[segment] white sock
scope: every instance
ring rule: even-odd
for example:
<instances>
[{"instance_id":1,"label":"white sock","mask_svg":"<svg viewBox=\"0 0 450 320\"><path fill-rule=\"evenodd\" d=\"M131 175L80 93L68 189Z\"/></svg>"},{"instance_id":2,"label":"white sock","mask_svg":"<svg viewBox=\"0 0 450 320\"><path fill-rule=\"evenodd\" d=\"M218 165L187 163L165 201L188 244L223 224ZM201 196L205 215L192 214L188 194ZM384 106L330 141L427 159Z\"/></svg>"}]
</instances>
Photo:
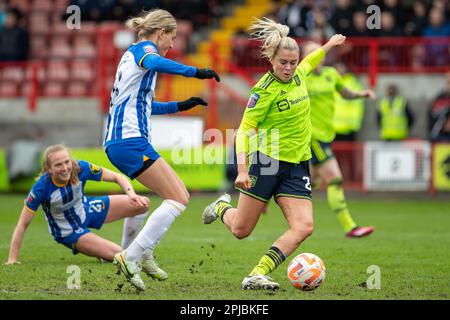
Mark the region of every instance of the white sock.
<instances>
[{"instance_id":1,"label":"white sock","mask_svg":"<svg viewBox=\"0 0 450 320\"><path fill-rule=\"evenodd\" d=\"M164 200L162 204L151 214L146 223L133 242L126 250L126 259L130 261L135 261L141 258L144 253L147 249L153 250L173 222L187 207L182 204L173 200Z\"/></svg>"},{"instance_id":2,"label":"white sock","mask_svg":"<svg viewBox=\"0 0 450 320\"><path fill-rule=\"evenodd\" d=\"M128 217L124 219L123 228L121 247L124 249L126 249L136 237L147 216L148 212L132 217Z\"/></svg>"}]
</instances>

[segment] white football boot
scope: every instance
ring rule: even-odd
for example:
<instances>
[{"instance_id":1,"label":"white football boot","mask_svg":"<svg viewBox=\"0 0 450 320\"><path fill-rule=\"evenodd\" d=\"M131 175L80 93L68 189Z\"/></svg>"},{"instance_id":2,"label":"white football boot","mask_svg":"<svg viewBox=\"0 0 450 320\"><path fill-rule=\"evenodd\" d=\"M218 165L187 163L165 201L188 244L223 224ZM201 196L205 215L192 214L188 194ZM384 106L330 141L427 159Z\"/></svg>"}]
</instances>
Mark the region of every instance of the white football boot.
<instances>
[{"instance_id":1,"label":"white football boot","mask_svg":"<svg viewBox=\"0 0 450 320\"><path fill-rule=\"evenodd\" d=\"M162 281L167 279L168 275L165 271L161 269L157 263L155 258L152 256L149 258L142 258L140 261L142 268L142 269L147 275L153 279L159 280Z\"/></svg>"},{"instance_id":2,"label":"white football boot","mask_svg":"<svg viewBox=\"0 0 450 320\"><path fill-rule=\"evenodd\" d=\"M266 275L252 275L254 276L249 276L245 277L241 284L241 289L244 290L258 290L262 289L267 290L275 290L279 289L279 285L278 283L273 281L273 279Z\"/></svg>"},{"instance_id":3,"label":"white football boot","mask_svg":"<svg viewBox=\"0 0 450 320\"><path fill-rule=\"evenodd\" d=\"M219 217L215 210L215 208L216 204L220 201L225 201L223 202L230 203L231 201L231 196L226 193L220 197L212 203L205 208L202 215L202 219L204 224L210 224L216 220Z\"/></svg>"},{"instance_id":4,"label":"white football boot","mask_svg":"<svg viewBox=\"0 0 450 320\"><path fill-rule=\"evenodd\" d=\"M144 291L145 289L145 285L140 275L141 268L140 264L136 261L135 262L127 261L125 258L125 251L118 253L114 256L113 264L117 266L119 271L123 273L128 281L135 287L139 290Z\"/></svg>"}]
</instances>

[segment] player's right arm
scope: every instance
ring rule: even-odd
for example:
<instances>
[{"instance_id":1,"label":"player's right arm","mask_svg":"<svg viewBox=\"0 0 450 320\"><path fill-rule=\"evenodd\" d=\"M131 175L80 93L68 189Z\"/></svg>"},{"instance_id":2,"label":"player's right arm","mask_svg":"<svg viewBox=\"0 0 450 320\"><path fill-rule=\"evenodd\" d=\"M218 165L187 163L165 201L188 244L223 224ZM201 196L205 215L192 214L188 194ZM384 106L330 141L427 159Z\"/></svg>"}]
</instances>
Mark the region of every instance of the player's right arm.
<instances>
[{"instance_id":1,"label":"player's right arm","mask_svg":"<svg viewBox=\"0 0 450 320\"><path fill-rule=\"evenodd\" d=\"M245 110L236 138L236 155L237 159L238 175L235 182L236 187L246 190L250 188L250 178L248 174L247 161L249 150L249 138L256 133L255 131L259 124L263 122L272 103L275 97L272 93L259 87L255 87L252 91Z\"/></svg>"},{"instance_id":2,"label":"player's right arm","mask_svg":"<svg viewBox=\"0 0 450 320\"><path fill-rule=\"evenodd\" d=\"M34 219L35 213L29 208L25 205L22 210L19 220L14 230L13 235L11 241L9 255L8 260L6 264L10 265L19 263L18 258L20 250L23 240L25 232L30 223Z\"/></svg>"}]
</instances>

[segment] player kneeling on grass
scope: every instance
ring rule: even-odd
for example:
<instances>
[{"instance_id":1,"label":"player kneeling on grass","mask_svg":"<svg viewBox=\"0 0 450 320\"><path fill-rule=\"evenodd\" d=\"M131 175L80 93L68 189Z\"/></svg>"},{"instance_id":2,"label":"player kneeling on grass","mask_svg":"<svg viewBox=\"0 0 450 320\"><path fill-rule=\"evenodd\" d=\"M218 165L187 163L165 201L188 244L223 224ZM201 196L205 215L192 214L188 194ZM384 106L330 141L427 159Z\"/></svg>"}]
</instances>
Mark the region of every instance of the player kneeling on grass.
<instances>
[{"instance_id":1,"label":"player kneeling on grass","mask_svg":"<svg viewBox=\"0 0 450 320\"><path fill-rule=\"evenodd\" d=\"M19 263L18 258L21 245L27 228L35 216L37 210L40 204L45 214L50 233L57 242L66 246L72 250L73 254L81 253L113 262L114 255L122 251L122 247L91 232L89 228L100 229L103 224L111 222L124 218L128 219L127 230L122 243L130 243L133 239L126 239L132 234L136 235L141 224L131 219L136 219L141 222L145 219L149 205L149 199L136 194L130 182L123 176L85 161L72 159L65 145L52 145L45 150L43 167L41 173L25 201L25 204L12 237L10 250L7 264ZM88 197L84 196L84 186L88 180L113 182L118 184L127 195ZM130 230L133 225L135 230Z\"/></svg>"},{"instance_id":2,"label":"player kneeling on grass","mask_svg":"<svg viewBox=\"0 0 450 320\"><path fill-rule=\"evenodd\" d=\"M322 47L316 50L299 62L299 47L295 40L287 36L290 28L267 19L257 21L251 28L254 39L263 40L262 56L268 59L274 70L265 74L252 90L237 136L236 145L238 172L235 184L240 193L237 209L230 206L230 196L226 194L207 207L203 214L203 222L209 224L219 217L237 239L246 238L253 230L267 202L273 197L281 209L289 225L288 230L276 240L268 251L241 284L241 289L278 289L279 285L267 275L282 263L313 231L313 211L311 199L310 175L308 161L311 157L310 145L312 128L310 118L310 108L308 92L306 88L306 78L322 60L327 52L333 47L344 43L345 37L341 35L335 35ZM250 169L247 168L248 143L249 137L253 135L257 127L258 151L252 154Z\"/></svg>"}]
</instances>

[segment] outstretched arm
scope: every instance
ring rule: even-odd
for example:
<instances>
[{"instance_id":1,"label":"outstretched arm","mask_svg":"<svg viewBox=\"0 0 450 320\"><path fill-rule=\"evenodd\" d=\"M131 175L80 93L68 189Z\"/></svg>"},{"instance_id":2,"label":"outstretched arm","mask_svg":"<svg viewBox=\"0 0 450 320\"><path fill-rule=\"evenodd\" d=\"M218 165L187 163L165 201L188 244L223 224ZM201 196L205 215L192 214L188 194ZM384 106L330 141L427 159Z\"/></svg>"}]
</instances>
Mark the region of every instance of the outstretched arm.
<instances>
[{"instance_id":1,"label":"outstretched arm","mask_svg":"<svg viewBox=\"0 0 450 320\"><path fill-rule=\"evenodd\" d=\"M14 230L13 236L12 236L9 254L8 261L5 263L9 265L20 263L18 259L25 232L27 228L33 219L35 214L31 212L26 206L22 210L19 220Z\"/></svg>"},{"instance_id":2,"label":"outstretched arm","mask_svg":"<svg viewBox=\"0 0 450 320\"><path fill-rule=\"evenodd\" d=\"M143 206L147 208L149 205L149 200L147 197L143 197L136 194L133 187L128 179L127 180L124 176L110 170L102 168L103 172L102 180L104 181L117 183L128 196L132 204L139 206Z\"/></svg>"},{"instance_id":3,"label":"outstretched arm","mask_svg":"<svg viewBox=\"0 0 450 320\"><path fill-rule=\"evenodd\" d=\"M162 102L152 101L152 115L159 115L175 113L181 111L186 111L198 105L202 105L207 106L207 102L202 99L203 98L197 97L192 97L184 101L174 102L175 101L169 102Z\"/></svg>"},{"instance_id":4,"label":"outstretched arm","mask_svg":"<svg viewBox=\"0 0 450 320\"><path fill-rule=\"evenodd\" d=\"M140 65L148 69L154 70L160 72L172 74L183 75L187 77L195 77L199 79L210 79L214 78L218 82L220 82L220 78L214 70L210 69L203 69L185 65L166 58L160 56L156 54L147 54L143 59Z\"/></svg>"},{"instance_id":5,"label":"outstretched arm","mask_svg":"<svg viewBox=\"0 0 450 320\"><path fill-rule=\"evenodd\" d=\"M362 98L369 98L372 100L376 99L376 95L372 90L368 89L364 89L358 92L356 92L348 88L344 87L342 89L338 91L343 98L350 100Z\"/></svg>"}]
</instances>

